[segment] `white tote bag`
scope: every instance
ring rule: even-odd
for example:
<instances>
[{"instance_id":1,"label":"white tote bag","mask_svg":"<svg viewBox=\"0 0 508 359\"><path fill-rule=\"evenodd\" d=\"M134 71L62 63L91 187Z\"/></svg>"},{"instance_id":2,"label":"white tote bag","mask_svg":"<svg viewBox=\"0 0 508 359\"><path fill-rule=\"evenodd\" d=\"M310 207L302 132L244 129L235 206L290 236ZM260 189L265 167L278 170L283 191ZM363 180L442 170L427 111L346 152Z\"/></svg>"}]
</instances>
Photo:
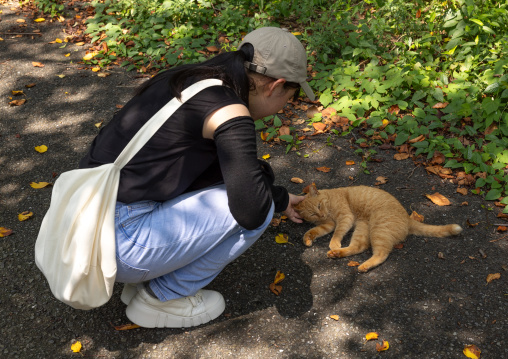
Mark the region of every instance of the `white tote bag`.
<instances>
[{"instance_id":1,"label":"white tote bag","mask_svg":"<svg viewBox=\"0 0 508 359\"><path fill-rule=\"evenodd\" d=\"M187 100L205 88L212 86L222 85L222 81L213 79L199 81L182 91L181 100L173 99L154 115L137 133L113 163L89 169L78 169L63 173L54 184L50 206L42 222L35 246L35 262L49 283L50 289L56 298L74 308L87 310L101 306L111 298L116 275L115 230L115 211L120 171L148 141L174 112Z\"/></svg>"}]
</instances>

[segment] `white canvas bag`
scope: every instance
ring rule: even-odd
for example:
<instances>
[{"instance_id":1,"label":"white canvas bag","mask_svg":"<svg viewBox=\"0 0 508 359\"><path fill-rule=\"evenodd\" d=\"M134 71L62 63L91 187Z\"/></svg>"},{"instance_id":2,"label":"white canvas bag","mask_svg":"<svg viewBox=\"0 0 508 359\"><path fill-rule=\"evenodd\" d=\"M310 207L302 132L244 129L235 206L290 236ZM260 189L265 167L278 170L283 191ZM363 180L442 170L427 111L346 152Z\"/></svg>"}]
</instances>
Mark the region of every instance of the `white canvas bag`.
<instances>
[{"instance_id":1,"label":"white canvas bag","mask_svg":"<svg viewBox=\"0 0 508 359\"><path fill-rule=\"evenodd\" d=\"M78 169L63 173L54 184L50 206L42 222L35 246L35 262L48 281L53 295L58 299L76 309L92 309L105 304L111 297L116 276L115 229L115 211L120 171L148 141L174 112L187 100L205 88L212 86L222 85L222 81L213 79L199 81L182 91L181 100L173 99L160 110L140 129L113 163L89 169Z\"/></svg>"}]
</instances>

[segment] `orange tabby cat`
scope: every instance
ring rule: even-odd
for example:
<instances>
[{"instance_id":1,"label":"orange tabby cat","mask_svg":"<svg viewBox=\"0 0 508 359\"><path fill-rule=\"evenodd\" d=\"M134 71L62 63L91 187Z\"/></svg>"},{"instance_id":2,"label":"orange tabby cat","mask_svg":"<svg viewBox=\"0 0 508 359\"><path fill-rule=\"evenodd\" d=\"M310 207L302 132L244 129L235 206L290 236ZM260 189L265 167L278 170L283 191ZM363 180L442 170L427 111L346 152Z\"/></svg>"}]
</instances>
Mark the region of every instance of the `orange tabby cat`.
<instances>
[{"instance_id":1,"label":"orange tabby cat","mask_svg":"<svg viewBox=\"0 0 508 359\"><path fill-rule=\"evenodd\" d=\"M433 237L444 237L458 234L463 230L458 224L438 225L428 225L412 219L397 199L387 192L380 189L363 186L356 186L324 190L318 191L313 183L305 199L294 207L303 219L318 225L305 233L303 241L306 246L311 246L314 240L335 230L329 246L328 257L337 258L349 256L360 253L372 246L373 256L358 267L359 272L365 272L385 261L395 245L401 242L410 234ZM341 248L341 242L344 236L354 225L355 227L349 247Z\"/></svg>"}]
</instances>

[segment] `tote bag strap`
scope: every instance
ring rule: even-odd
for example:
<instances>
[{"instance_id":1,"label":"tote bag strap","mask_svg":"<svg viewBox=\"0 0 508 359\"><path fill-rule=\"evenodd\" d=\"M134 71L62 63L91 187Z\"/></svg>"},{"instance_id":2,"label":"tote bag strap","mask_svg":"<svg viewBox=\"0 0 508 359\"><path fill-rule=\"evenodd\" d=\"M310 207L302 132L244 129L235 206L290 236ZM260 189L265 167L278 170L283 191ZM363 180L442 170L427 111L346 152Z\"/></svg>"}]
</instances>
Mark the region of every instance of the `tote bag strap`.
<instances>
[{"instance_id":1,"label":"tote bag strap","mask_svg":"<svg viewBox=\"0 0 508 359\"><path fill-rule=\"evenodd\" d=\"M201 91L208 87L215 86L220 86L224 83L220 80L214 79L207 79L195 83L181 92L181 100L179 100L175 97L156 113L134 136L123 150L115 161L114 164L120 168L123 168L134 156L149 140L175 111L189 99Z\"/></svg>"}]
</instances>

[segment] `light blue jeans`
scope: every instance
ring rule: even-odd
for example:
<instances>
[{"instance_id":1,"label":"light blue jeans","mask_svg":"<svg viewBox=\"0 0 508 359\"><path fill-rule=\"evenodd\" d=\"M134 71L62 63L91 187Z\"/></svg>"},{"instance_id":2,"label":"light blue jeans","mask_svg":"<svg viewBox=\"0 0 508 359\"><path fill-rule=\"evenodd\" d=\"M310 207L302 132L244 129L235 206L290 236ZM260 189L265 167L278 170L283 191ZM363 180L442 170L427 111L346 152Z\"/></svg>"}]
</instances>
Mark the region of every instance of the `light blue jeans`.
<instances>
[{"instance_id":1,"label":"light blue jeans","mask_svg":"<svg viewBox=\"0 0 508 359\"><path fill-rule=\"evenodd\" d=\"M221 271L224 267L245 252L263 233L272 219L274 208L273 202L270 212L262 226L254 230L247 230L238 225L229 210L225 185L220 185L182 195L166 202L144 201L127 204L118 202L116 208L116 230L117 282L136 283L147 281L159 300L165 301L196 294L198 290L209 284Z\"/></svg>"}]
</instances>

